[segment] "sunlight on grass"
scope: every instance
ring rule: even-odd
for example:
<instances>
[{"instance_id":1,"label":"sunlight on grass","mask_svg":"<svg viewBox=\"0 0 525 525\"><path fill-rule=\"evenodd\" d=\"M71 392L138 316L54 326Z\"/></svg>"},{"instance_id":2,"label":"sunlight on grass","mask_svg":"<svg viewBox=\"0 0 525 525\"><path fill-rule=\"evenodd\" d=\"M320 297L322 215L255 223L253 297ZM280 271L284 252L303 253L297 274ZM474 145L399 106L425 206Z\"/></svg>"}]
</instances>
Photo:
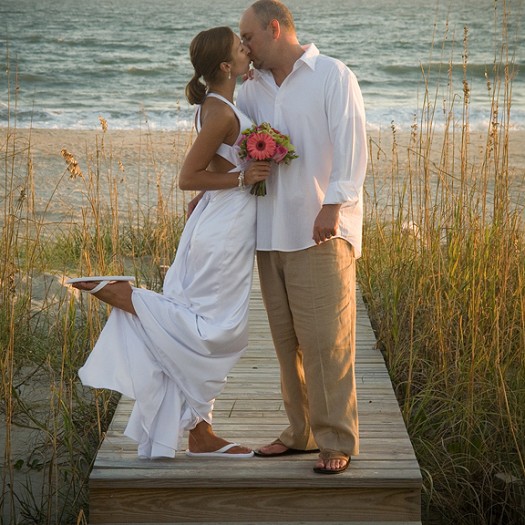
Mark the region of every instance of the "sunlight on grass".
<instances>
[{"instance_id":1,"label":"sunlight on grass","mask_svg":"<svg viewBox=\"0 0 525 525\"><path fill-rule=\"evenodd\" d=\"M453 67L443 50L438 50L443 71L422 67L424 90L421 111L408 134L402 134L393 122L389 132L371 136L363 257L358 264L359 281L380 347L384 355L424 477L423 522L473 524L519 523L525 521L525 212L517 188L525 187L509 164L512 81L517 69L508 53L505 13L501 25L502 43L487 74L487 103L491 118L484 132L469 128L468 28L463 34L463 83L459 88L452 83ZM1 415L5 430L0 495L1 523L15 523L15 514L26 523L87 523L87 482L96 452L110 421L118 398L109 391L83 389L76 376L107 318L107 306L62 284L67 277L100 274L134 274L138 285L159 291L165 270L173 260L184 223L185 201L190 197L177 190L176 174L193 136L181 133L173 134L174 171L162 164L149 130L141 130L134 162L119 156L120 146L112 138L111 123L102 119L94 144L81 144L55 152L63 157L64 172L50 185L35 171L32 136L16 129L16 75L8 69L5 78L9 94L9 119L1 139L0 269ZM436 114L445 117L443 129L436 125ZM445 97L437 86L447 85ZM67 187L68 198L59 197Z\"/></svg>"},{"instance_id":2,"label":"sunlight on grass","mask_svg":"<svg viewBox=\"0 0 525 525\"><path fill-rule=\"evenodd\" d=\"M115 157L108 123L101 120L102 131L93 145L79 145L79 152L62 151L65 169L55 188L45 188L50 197L42 212L36 210L35 199L41 191L35 182L38 178L34 172L31 133L20 133L14 128L6 128L1 147L3 200L1 204L0 271L0 339L3 351L0 366L2 397L1 414L5 424L3 460L0 500L1 523L87 523L87 481L96 452L111 419L118 397L110 391L86 389L79 384L77 373L97 338L108 314L108 308L96 300L64 285L67 276L133 273L139 286L159 290L166 267L172 262L184 223L185 196L176 189L176 173L166 173L156 162L155 152L146 133L138 169L127 178L123 161ZM62 203L63 213L59 220L56 212L48 213L66 181L73 188L71 208ZM189 134L177 134L173 147L180 164L191 139Z\"/></svg>"},{"instance_id":3,"label":"sunlight on grass","mask_svg":"<svg viewBox=\"0 0 525 525\"><path fill-rule=\"evenodd\" d=\"M407 144L401 148L394 123L388 140L370 140L371 176L381 181L378 163L391 171L390 187L377 190L382 196L368 195L364 257L359 265L359 279L381 350L382 348L424 477L424 520L466 524L519 523L525 520L525 278L525 256L524 203L517 198L520 180L515 180L509 169L510 120L513 67L505 41L487 78L488 103L492 112L489 126L479 141L469 125L468 29L464 29L464 77L461 95L456 94L450 81L448 98L441 102L431 91L431 76L425 73L426 89L421 118L414 124ZM444 110L447 122L443 132L436 133L435 113ZM389 157L382 142L390 143Z\"/></svg>"}]
</instances>

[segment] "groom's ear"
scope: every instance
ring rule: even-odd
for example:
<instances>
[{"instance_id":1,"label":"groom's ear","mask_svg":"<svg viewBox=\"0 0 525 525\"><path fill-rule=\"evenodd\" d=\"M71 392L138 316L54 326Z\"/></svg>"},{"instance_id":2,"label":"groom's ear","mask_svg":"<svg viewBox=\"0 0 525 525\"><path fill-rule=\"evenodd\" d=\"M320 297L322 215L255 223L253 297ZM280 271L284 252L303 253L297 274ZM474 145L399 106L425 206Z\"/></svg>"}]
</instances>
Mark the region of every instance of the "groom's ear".
<instances>
[{"instance_id":1,"label":"groom's ear","mask_svg":"<svg viewBox=\"0 0 525 525\"><path fill-rule=\"evenodd\" d=\"M270 22L270 26L272 31L272 35L274 39L278 39L281 33L280 22L276 19L274 19Z\"/></svg>"}]
</instances>

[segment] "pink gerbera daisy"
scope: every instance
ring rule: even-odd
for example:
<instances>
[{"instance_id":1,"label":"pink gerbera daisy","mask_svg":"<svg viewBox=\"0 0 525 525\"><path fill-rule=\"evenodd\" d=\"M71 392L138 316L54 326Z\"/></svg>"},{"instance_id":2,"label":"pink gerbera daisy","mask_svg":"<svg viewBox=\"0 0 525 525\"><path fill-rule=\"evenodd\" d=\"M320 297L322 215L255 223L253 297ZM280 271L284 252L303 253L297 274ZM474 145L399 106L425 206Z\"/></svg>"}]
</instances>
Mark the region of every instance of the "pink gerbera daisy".
<instances>
[{"instance_id":1,"label":"pink gerbera daisy","mask_svg":"<svg viewBox=\"0 0 525 525\"><path fill-rule=\"evenodd\" d=\"M277 146L275 140L269 135L261 133L253 133L247 140L246 146L250 157L256 160L266 160L271 159L275 152Z\"/></svg>"}]
</instances>

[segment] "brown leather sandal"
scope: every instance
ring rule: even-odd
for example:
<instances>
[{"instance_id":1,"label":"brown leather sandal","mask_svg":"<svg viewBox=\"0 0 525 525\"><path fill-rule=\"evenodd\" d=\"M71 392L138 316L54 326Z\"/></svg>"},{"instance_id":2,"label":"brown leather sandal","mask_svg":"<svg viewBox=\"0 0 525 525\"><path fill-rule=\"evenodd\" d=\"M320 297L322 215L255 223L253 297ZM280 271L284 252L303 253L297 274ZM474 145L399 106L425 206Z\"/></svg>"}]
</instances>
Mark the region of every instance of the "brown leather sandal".
<instances>
[{"instance_id":1,"label":"brown leather sandal","mask_svg":"<svg viewBox=\"0 0 525 525\"><path fill-rule=\"evenodd\" d=\"M343 472L347 469L349 465L351 460L350 456L338 451L330 449L323 449L319 455L319 458L325 461L330 460L340 460L345 461L344 465L337 469L329 469L322 467L313 467L314 472L321 474L338 474Z\"/></svg>"}]
</instances>

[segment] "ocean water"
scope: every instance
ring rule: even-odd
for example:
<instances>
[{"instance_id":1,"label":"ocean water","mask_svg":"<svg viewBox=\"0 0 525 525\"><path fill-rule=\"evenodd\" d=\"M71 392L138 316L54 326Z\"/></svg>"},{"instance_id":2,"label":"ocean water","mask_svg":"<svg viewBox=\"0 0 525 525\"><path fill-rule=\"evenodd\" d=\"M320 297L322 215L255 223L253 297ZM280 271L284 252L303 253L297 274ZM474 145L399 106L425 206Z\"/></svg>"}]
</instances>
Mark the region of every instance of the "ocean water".
<instances>
[{"instance_id":1,"label":"ocean water","mask_svg":"<svg viewBox=\"0 0 525 525\"><path fill-rule=\"evenodd\" d=\"M9 121L19 127L66 129L99 129L99 115L106 119L111 129L130 129L145 128L163 130L190 129L194 110L184 99L184 88L192 73L187 50L191 39L201 30L218 25L229 25L237 32L239 16L252 1L230 0L2 0L0 6L0 127ZM470 91L470 122L472 127L485 126L489 119L495 70L504 71L502 63L509 62L508 74L512 77L511 127L525 130L525 53L524 0L376 0L288 0L293 11L301 43L315 42L321 52L339 58L354 71L361 85L370 128L389 128L393 122L399 129L409 129L425 109L425 89L437 126L441 125L451 105L455 106L455 119L461 119L464 79ZM497 97L503 108L504 88L502 84ZM467 69L462 68L466 55ZM467 32L465 53L465 27Z\"/></svg>"}]
</instances>

